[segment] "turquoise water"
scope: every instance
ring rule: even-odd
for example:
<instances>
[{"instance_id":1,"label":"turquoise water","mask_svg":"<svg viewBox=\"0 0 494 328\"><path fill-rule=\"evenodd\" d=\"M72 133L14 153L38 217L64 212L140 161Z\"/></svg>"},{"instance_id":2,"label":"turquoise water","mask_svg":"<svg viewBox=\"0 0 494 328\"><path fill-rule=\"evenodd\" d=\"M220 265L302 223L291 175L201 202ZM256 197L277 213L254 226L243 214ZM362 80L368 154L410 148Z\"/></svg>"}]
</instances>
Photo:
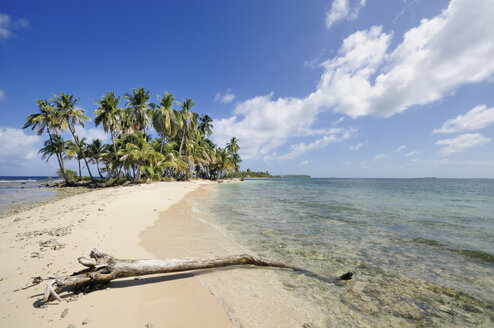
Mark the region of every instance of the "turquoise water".
<instances>
[{"instance_id":1,"label":"turquoise water","mask_svg":"<svg viewBox=\"0 0 494 328\"><path fill-rule=\"evenodd\" d=\"M330 283L300 274L279 270L279 276L285 288L295 297L304 299L308 307L315 308L320 315L313 323L314 327L335 326L414 326L435 327L494 326L494 180L416 179L274 179L270 180L251 180L236 184L221 185L215 195L206 206L214 221L242 246L261 256L301 266L324 276L335 277L349 271L355 272L354 279L348 282L337 281Z\"/></svg>"}]
</instances>

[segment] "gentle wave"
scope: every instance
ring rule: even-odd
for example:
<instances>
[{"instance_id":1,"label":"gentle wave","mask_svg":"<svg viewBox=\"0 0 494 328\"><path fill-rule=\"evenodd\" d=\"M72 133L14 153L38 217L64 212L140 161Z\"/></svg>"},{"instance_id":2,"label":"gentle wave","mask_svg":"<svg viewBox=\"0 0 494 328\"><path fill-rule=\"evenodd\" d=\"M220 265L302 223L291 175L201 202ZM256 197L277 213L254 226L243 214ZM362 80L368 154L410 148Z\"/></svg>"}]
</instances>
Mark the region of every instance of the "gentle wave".
<instances>
[{"instance_id":1,"label":"gentle wave","mask_svg":"<svg viewBox=\"0 0 494 328\"><path fill-rule=\"evenodd\" d=\"M494 306L492 302L494 250L492 243L494 224L494 180L399 179L309 179L293 181L280 179L262 182L250 181L235 185L222 185L204 215L210 211L220 226L242 246L259 255L290 263L329 275L337 275L350 270L355 273L355 279L348 284L336 286L320 283L299 275L280 273L280 278L286 289L307 301L307 307L320 311L323 322L320 326L488 326L494 316Z\"/></svg>"},{"instance_id":2,"label":"gentle wave","mask_svg":"<svg viewBox=\"0 0 494 328\"><path fill-rule=\"evenodd\" d=\"M452 248L447 245L435 240L428 239L419 237L420 238L416 238L409 240L412 242L418 243L440 248L449 251L460 254L473 259L482 260L488 262L494 263L494 255L488 253L484 251L479 250L461 249Z\"/></svg>"}]
</instances>

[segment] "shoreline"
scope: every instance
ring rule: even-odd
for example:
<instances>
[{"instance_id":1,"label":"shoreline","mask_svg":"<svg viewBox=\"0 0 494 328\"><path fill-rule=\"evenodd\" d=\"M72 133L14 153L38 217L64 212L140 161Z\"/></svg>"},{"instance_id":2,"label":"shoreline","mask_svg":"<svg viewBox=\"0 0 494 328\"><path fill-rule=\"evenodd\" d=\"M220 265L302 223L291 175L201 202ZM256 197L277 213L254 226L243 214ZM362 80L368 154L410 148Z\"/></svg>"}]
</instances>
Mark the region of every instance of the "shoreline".
<instances>
[{"instance_id":1,"label":"shoreline","mask_svg":"<svg viewBox=\"0 0 494 328\"><path fill-rule=\"evenodd\" d=\"M208 200L219 186L216 182L196 180L188 182L167 182L101 189L55 200L28 210L0 219L0 261L10 264L0 267L0 306L3 310L0 319L0 326L41 327L66 327L71 324L81 326L83 322L91 326L144 326L149 323L155 327L245 327L300 326L309 321L308 313L301 313L283 289L273 270L242 267L148 276L137 278L119 279L110 283L106 289L78 295L62 293L63 303L53 302L38 308L47 280L28 288L34 277L64 276L83 268L76 260L81 256L87 256L91 249L95 248L119 258L165 258L240 254L246 251L202 218L192 204Z\"/></svg>"},{"instance_id":2,"label":"shoreline","mask_svg":"<svg viewBox=\"0 0 494 328\"><path fill-rule=\"evenodd\" d=\"M309 326L314 316L299 309L304 308L299 300L284 289L276 273L277 269L249 267L229 267L218 269L202 270L190 272L191 278L196 279L215 297L229 317L235 327L296 327ZM220 186L216 185L202 185L182 199L180 203L174 204L165 211L161 212L157 221L140 234L142 246L159 258L189 257L206 257L247 253L255 255L252 251L248 251L222 232L211 222L194 205L209 200Z\"/></svg>"},{"instance_id":3,"label":"shoreline","mask_svg":"<svg viewBox=\"0 0 494 328\"><path fill-rule=\"evenodd\" d=\"M14 290L28 286L35 276L46 278L51 275L61 276L83 268L77 262L78 256L87 256L90 250L96 248L120 258L154 258L152 254L140 246L139 232L152 225L158 218L158 213L179 202L191 191L208 182L194 181L190 182L169 182L102 189L55 201L0 220L1 233L0 260L8 265L0 267L0 305L3 310L0 319L0 325L28 327L36 326L65 327L70 324L79 326L86 320L93 326L144 326L148 323L160 328L160 315L163 311L162 307L156 307L156 300L165 299L172 305L176 303L172 296L182 294L181 287L185 280L183 274L151 276L137 280L133 278L116 280L109 285L109 289L78 296L63 294L64 302L47 304L42 308L35 307L45 288L46 281L32 287L15 292ZM208 299L207 304L222 311L221 307L214 297L198 282L199 292ZM224 319L225 325L230 324L227 314L215 312L214 317L218 320ZM171 319L181 320L179 316L172 314ZM193 301L183 292L185 301ZM192 302L190 308L201 306ZM168 295L161 293L168 290Z\"/></svg>"},{"instance_id":4,"label":"shoreline","mask_svg":"<svg viewBox=\"0 0 494 328\"><path fill-rule=\"evenodd\" d=\"M9 206L7 210L0 212L0 220L14 215L20 214L24 212L56 201L101 189L102 188L97 189L78 186L70 187L60 187L56 186L42 187L43 183L40 183L40 188L48 188L45 190L56 192L56 194L52 196L46 197L42 197L14 204Z\"/></svg>"}]
</instances>

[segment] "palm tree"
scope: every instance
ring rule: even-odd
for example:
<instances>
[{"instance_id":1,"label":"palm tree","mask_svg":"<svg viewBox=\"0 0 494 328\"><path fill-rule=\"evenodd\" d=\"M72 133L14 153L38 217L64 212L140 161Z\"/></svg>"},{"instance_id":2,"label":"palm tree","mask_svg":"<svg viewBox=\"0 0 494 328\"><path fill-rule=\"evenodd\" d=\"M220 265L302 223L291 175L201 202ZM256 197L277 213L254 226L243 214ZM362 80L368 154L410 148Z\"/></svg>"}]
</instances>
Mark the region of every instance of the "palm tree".
<instances>
[{"instance_id":1,"label":"palm tree","mask_svg":"<svg viewBox=\"0 0 494 328\"><path fill-rule=\"evenodd\" d=\"M228 143L226 148L230 155L237 154L239 150L240 149L238 144L238 140L236 137L232 137L230 141L230 143Z\"/></svg>"},{"instance_id":2,"label":"palm tree","mask_svg":"<svg viewBox=\"0 0 494 328\"><path fill-rule=\"evenodd\" d=\"M37 100L36 102L39 108L39 113L35 113L28 116L26 122L22 128L25 129L31 126L31 130L36 130L36 134L39 135L43 134L46 131L49 137L49 139L53 141L53 135L58 135L59 126L56 120L56 109L46 100ZM56 157L59 164L61 173L67 183L68 179L65 170L63 166L63 162L62 153L55 152Z\"/></svg>"},{"instance_id":3,"label":"palm tree","mask_svg":"<svg viewBox=\"0 0 494 328\"><path fill-rule=\"evenodd\" d=\"M159 106L153 103L149 105L154 109L151 112L152 123L154 128L161 137L162 139L160 148L160 152L163 152L163 145L167 137L174 137L177 132L177 126L176 122L177 112L171 108L175 99L173 94L170 94L165 91L164 98L158 96L160 102Z\"/></svg>"},{"instance_id":4,"label":"palm tree","mask_svg":"<svg viewBox=\"0 0 494 328\"><path fill-rule=\"evenodd\" d=\"M82 178L82 175L81 160L83 157L82 153L84 152L80 149L83 149L85 154L89 157L88 151L86 151L88 145L86 142L87 139L84 136L83 138L79 140L78 136L77 138L79 143L79 145L74 142L71 140L67 140L65 143L66 150L65 151L66 157L70 159L75 159L78 163L78 167L79 177Z\"/></svg>"},{"instance_id":5,"label":"palm tree","mask_svg":"<svg viewBox=\"0 0 494 328\"><path fill-rule=\"evenodd\" d=\"M62 92L60 97L55 94L53 99L50 99L57 109L57 122L60 126L62 130L66 130L68 128L73 137L74 141L78 147L84 161L88 170L89 175L91 179L94 179L91 173L88 162L85 156L84 151L75 133L75 128L78 123L84 128L84 120L91 121L88 117L84 115L84 110L75 108L75 105L80 98L74 99L74 95L69 95Z\"/></svg>"},{"instance_id":6,"label":"palm tree","mask_svg":"<svg viewBox=\"0 0 494 328\"><path fill-rule=\"evenodd\" d=\"M99 163L106 151L105 149L105 145L103 143L100 139L94 139L92 143L87 146L89 156L90 156L91 160L95 162L97 169L99 175L102 180L103 176L100 169L99 164Z\"/></svg>"},{"instance_id":7,"label":"palm tree","mask_svg":"<svg viewBox=\"0 0 494 328\"><path fill-rule=\"evenodd\" d=\"M94 111L95 117L95 125L96 127L102 124L105 132L110 132L114 150L116 152L115 140L118 135L118 132L120 128L120 118L122 110L119 106L120 97L115 97L114 92L107 92L106 95L102 96L101 100L95 102L99 107Z\"/></svg>"},{"instance_id":8,"label":"palm tree","mask_svg":"<svg viewBox=\"0 0 494 328\"><path fill-rule=\"evenodd\" d=\"M219 147L216 151L216 160L215 165L220 175L220 177L223 177L224 173L230 173L233 168L233 165L231 161L227 150Z\"/></svg>"},{"instance_id":9,"label":"palm tree","mask_svg":"<svg viewBox=\"0 0 494 328\"><path fill-rule=\"evenodd\" d=\"M31 126L31 130L36 130L36 135L41 135L45 130L51 139L52 132L57 134L58 125L56 123L56 109L46 100L37 100L36 103L38 104L40 111L39 113L35 113L28 116L26 122L22 128L25 129Z\"/></svg>"},{"instance_id":10,"label":"palm tree","mask_svg":"<svg viewBox=\"0 0 494 328\"><path fill-rule=\"evenodd\" d=\"M44 142L44 146L39 151L39 153L42 153L42 159L49 160L51 156L55 154L59 163L61 173L67 185L71 183L69 180L65 170L63 155L66 149L65 143L61 136L57 135L53 135L52 137Z\"/></svg>"},{"instance_id":11,"label":"palm tree","mask_svg":"<svg viewBox=\"0 0 494 328\"><path fill-rule=\"evenodd\" d=\"M154 150L151 146L147 141L146 135L140 131L138 131L129 136L132 140L125 144L125 147L119 150L117 154L121 156L120 161L125 162L137 168L137 171L134 176L134 182L138 182L141 178L142 168L152 162L158 165L165 160L164 155Z\"/></svg>"},{"instance_id":12,"label":"palm tree","mask_svg":"<svg viewBox=\"0 0 494 328\"><path fill-rule=\"evenodd\" d=\"M200 122L198 126L198 129L202 132L203 136L209 137L212 133L212 127L213 129L212 121L213 121L209 115L205 114L200 117Z\"/></svg>"},{"instance_id":13,"label":"palm tree","mask_svg":"<svg viewBox=\"0 0 494 328\"><path fill-rule=\"evenodd\" d=\"M196 104L193 100L187 97L183 102L178 104L181 106L181 110L179 114L179 126L182 131L181 141L180 143L179 152L182 156L182 151L185 139L190 136L191 133L197 123L197 114L189 110Z\"/></svg>"},{"instance_id":14,"label":"palm tree","mask_svg":"<svg viewBox=\"0 0 494 328\"><path fill-rule=\"evenodd\" d=\"M239 157L238 152L240 148L238 144L238 141L236 137L232 137L230 141L227 145L226 149L229 154L233 169L237 172L238 172L240 168L239 164L240 164L241 160L240 155Z\"/></svg>"},{"instance_id":15,"label":"palm tree","mask_svg":"<svg viewBox=\"0 0 494 328\"><path fill-rule=\"evenodd\" d=\"M147 103L151 95L150 91L146 91L142 86L136 89L132 89L132 94L127 93L122 97L128 101L126 105L128 109L130 116L130 121L133 123L134 131L143 131L147 126L149 122L148 115L149 109Z\"/></svg>"}]
</instances>

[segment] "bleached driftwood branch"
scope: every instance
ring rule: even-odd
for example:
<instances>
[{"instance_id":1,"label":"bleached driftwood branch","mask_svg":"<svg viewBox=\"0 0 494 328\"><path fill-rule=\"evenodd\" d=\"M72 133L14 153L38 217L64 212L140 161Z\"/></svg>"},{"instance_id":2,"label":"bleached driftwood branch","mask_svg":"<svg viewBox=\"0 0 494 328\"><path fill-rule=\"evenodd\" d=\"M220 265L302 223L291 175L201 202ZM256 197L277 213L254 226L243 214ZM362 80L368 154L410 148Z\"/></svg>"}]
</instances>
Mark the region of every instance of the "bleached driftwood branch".
<instances>
[{"instance_id":1,"label":"bleached driftwood branch","mask_svg":"<svg viewBox=\"0 0 494 328\"><path fill-rule=\"evenodd\" d=\"M163 273L181 272L202 269L216 268L240 265L252 265L256 266L286 268L302 272L323 280L331 281L332 279L325 278L306 270L293 266L252 256L247 254L228 256L223 256L204 258L193 258L189 257L170 259L140 259L136 260L128 259L118 259L94 249L90 254L90 258L79 257L78 262L88 268L68 276L56 278L50 281L45 290L43 301L48 303L54 299L62 301L58 294L60 290L66 287L76 285L95 285L105 283L115 279L129 277ZM351 272L344 275L350 274L351 280ZM346 279L342 277L339 279Z\"/></svg>"}]
</instances>

